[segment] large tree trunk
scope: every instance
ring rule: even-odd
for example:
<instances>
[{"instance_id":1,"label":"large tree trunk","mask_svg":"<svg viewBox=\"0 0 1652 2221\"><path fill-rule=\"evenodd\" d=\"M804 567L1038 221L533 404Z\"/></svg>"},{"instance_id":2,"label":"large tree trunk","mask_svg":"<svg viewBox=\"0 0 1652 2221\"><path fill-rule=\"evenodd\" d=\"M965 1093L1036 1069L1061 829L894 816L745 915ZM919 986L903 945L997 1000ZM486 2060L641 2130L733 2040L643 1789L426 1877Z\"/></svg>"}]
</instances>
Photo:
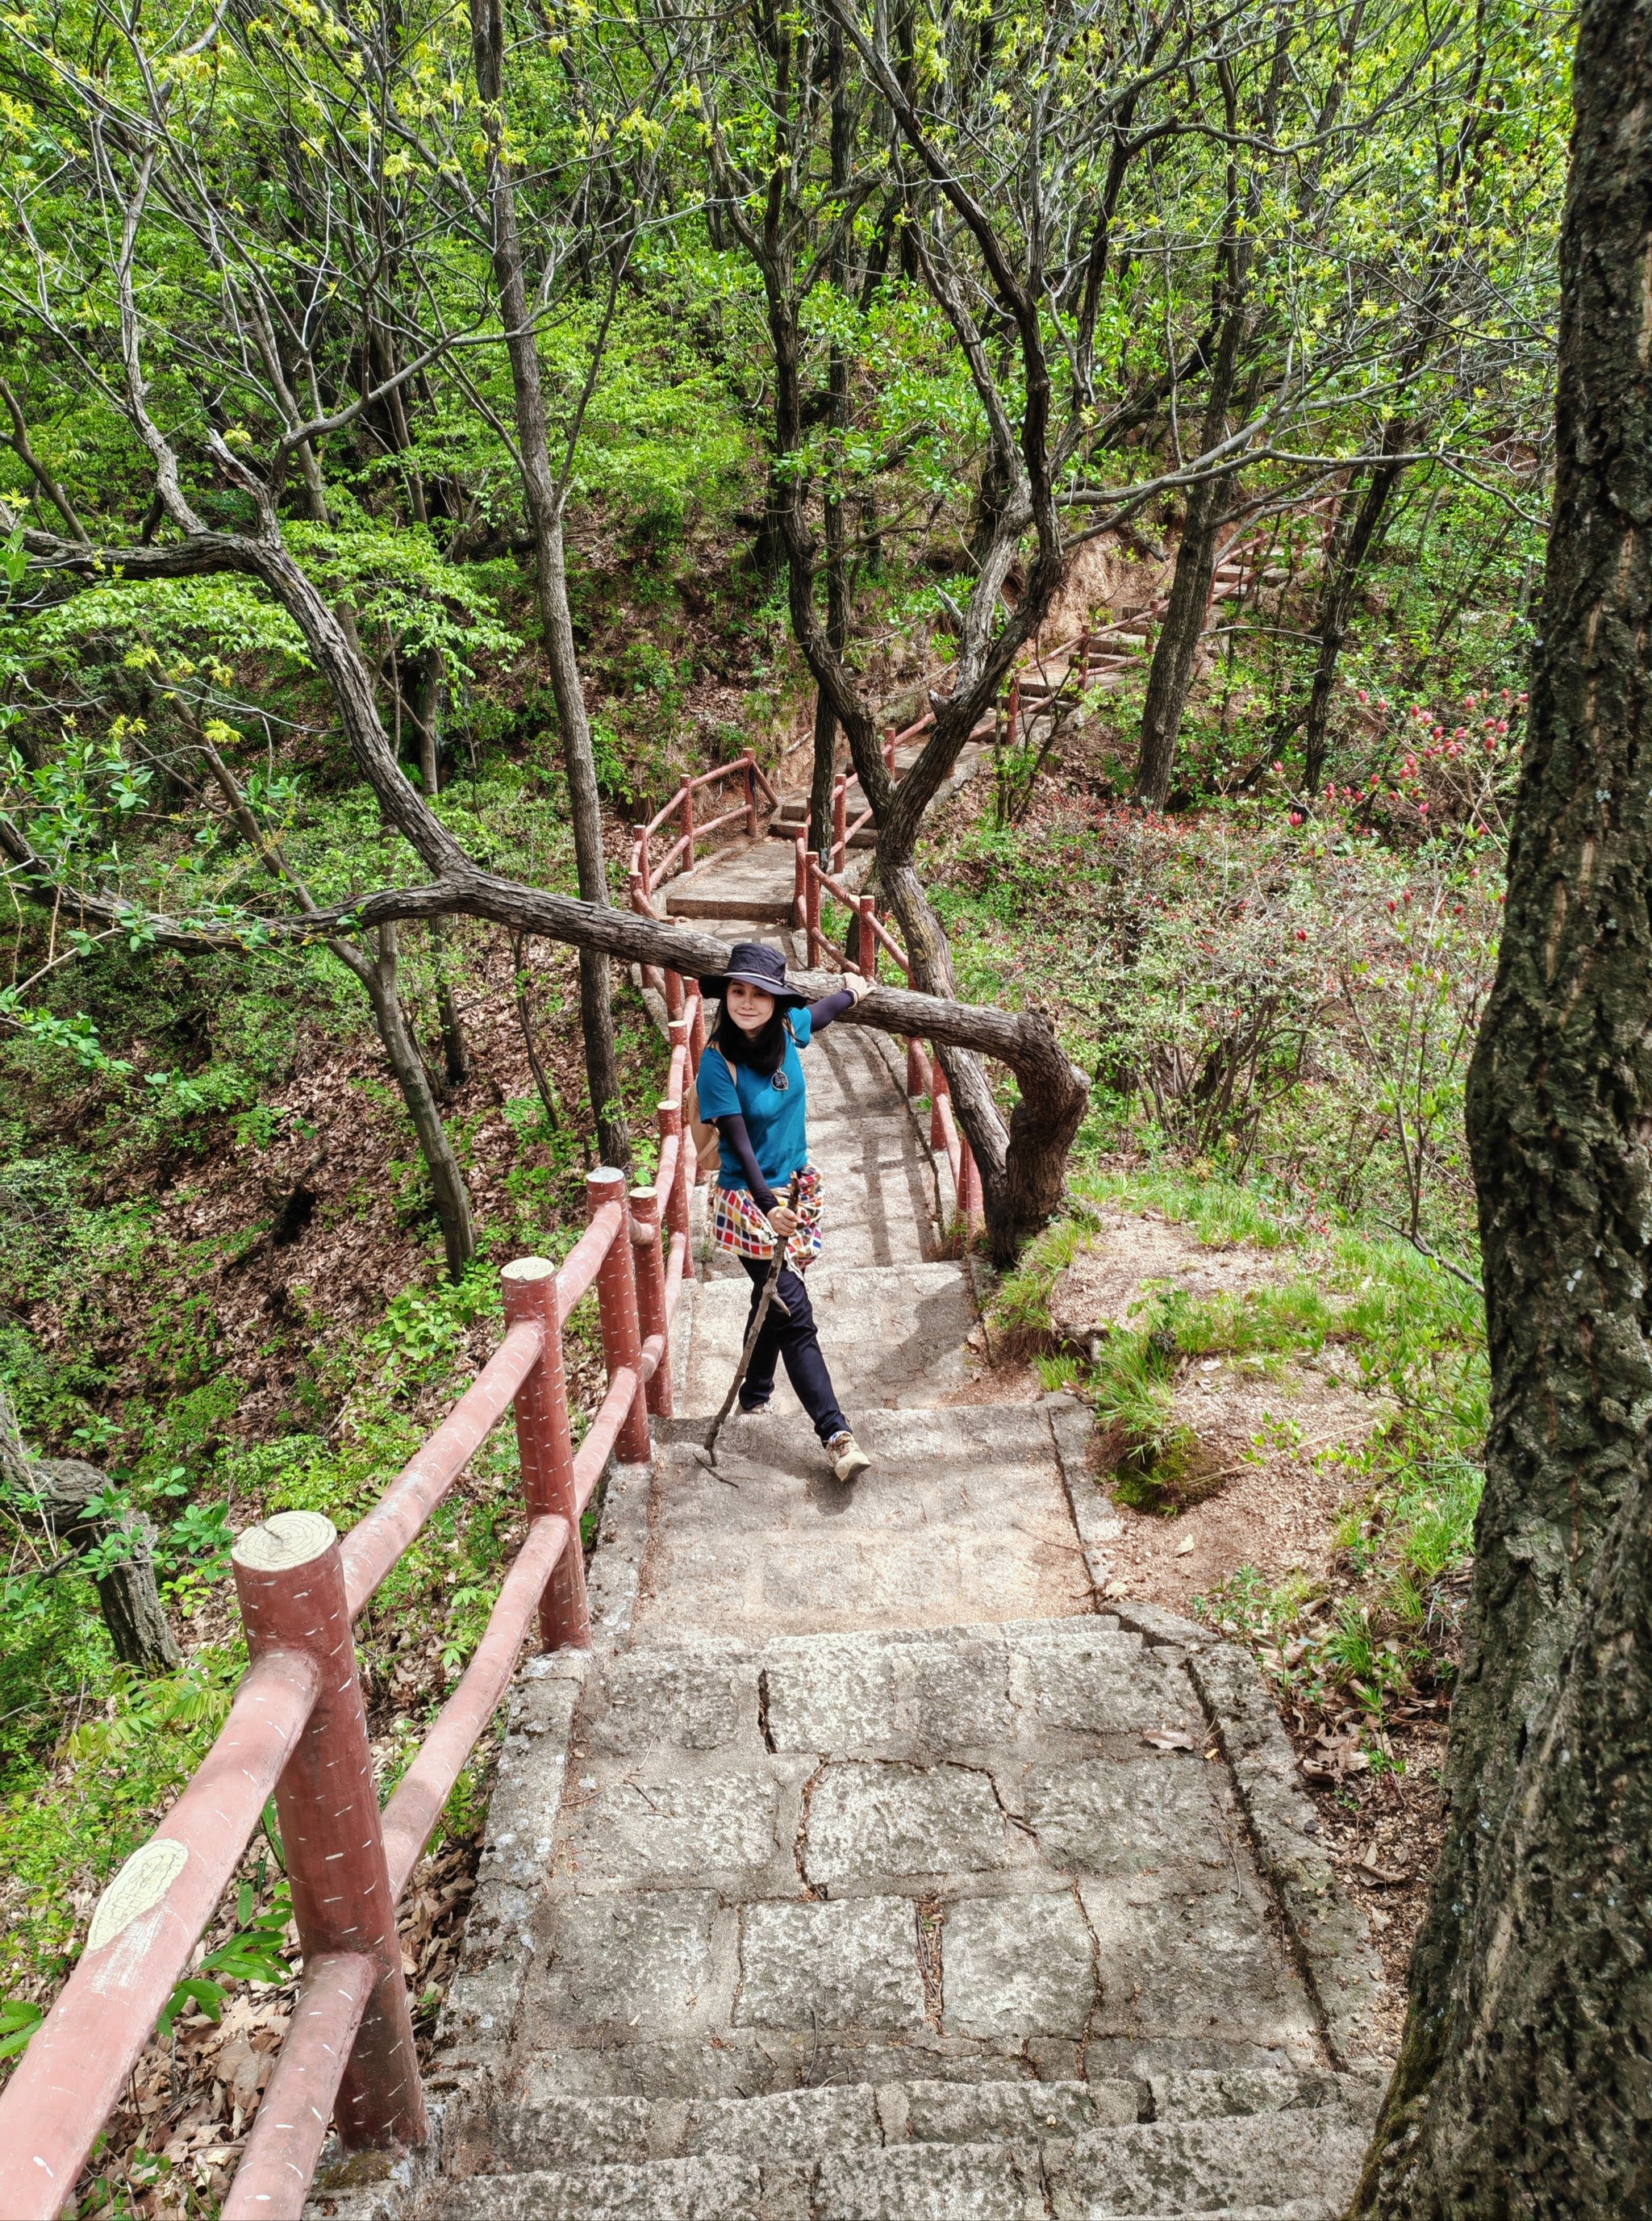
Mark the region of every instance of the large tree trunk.
<instances>
[{"instance_id":1,"label":"large tree trunk","mask_svg":"<svg viewBox=\"0 0 1652 2221\"><path fill-rule=\"evenodd\" d=\"M1162 809L1170 791L1175 753L1208 615L1220 534L1231 506L1238 473L1227 472L1188 485L1184 523L1166 616L1154 653L1144 705L1136 782L1137 795L1149 806ZM1238 168L1230 154L1227 173L1227 234L1223 243L1213 310L1219 318L1199 438L1199 453L1210 453L1223 437L1249 322L1245 299L1253 253L1237 222L1242 201ZM1222 78L1230 132L1236 132L1240 117L1231 77ZM1280 81L1278 61L1282 48L1276 50L1276 73L1260 121L1268 131ZM1254 225L1261 183L1254 177L1244 196ZM1253 402L1259 371L1253 369L1246 408Z\"/></svg>"},{"instance_id":2,"label":"large tree trunk","mask_svg":"<svg viewBox=\"0 0 1652 2221\"><path fill-rule=\"evenodd\" d=\"M833 845L833 796L836 776L835 751L837 720L826 690L817 687L814 716L811 770L808 813L808 840L810 851L817 855L826 855Z\"/></svg>"},{"instance_id":3,"label":"large tree trunk","mask_svg":"<svg viewBox=\"0 0 1652 2221\"><path fill-rule=\"evenodd\" d=\"M537 347L527 299L514 188L503 148L503 63L504 26L502 0L472 0L472 55L487 127L489 190L494 225L493 262L510 366L524 497L533 532L541 629L560 725L580 894L586 902L603 907L609 900L599 799L589 723L567 600L563 522L565 491L553 473ZM580 955L580 1004L588 1084L600 1158L608 1165L629 1169L632 1151L621 1097L615 1048L609 968L604 957L584 949Z\"/></svg>"},{"instance_id":4,"label":"large tree trunk","mask_svg":"<svg viewBox=\"0 0 1652 2221\"><path fill-rule=\"evenodd\" d=\"M1652 0L1585 0L1575 66L1573 169L1562 232L1556 494L1499 967L1472 1069L1467 1118L1480 1200L1493 1397L1467 1650L1447 1763L1450 1830L1413 1966L1406 2038L1356 2210L1390 2221L1551 2216L1612 2221L1652 2211L1648 1970L1652 1936Z\"/></svg>"}]
</instances>

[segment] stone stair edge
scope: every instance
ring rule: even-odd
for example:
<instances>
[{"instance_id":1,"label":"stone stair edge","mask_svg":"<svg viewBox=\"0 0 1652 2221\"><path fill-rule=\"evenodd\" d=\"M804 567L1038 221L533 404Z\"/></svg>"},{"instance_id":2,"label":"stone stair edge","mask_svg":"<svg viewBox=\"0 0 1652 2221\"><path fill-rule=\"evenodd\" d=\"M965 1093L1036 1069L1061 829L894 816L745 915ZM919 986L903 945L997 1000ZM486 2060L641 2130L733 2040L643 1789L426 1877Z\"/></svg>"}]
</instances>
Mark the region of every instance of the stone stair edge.
<instances>
[{"instance_id":1,"label":"stone stair edge","mask_svg":"<svg viewBox=\"0 0 1652 2221\"><path fill-rule=\"evenodd\" d=\"M1319 1822L1260 1666L1243 1646L1163 1607L1111 1595L1107 1548L1113 1531L1087 1461L1092 1414L1077 1397L1058 1393L1043 1400L1090 1576L1098 1600L1152 1648L1167 1648L1181 1655L1232 1777L1262 1875L1272 1890L1336 2066L1350 2071L1376 2065L1387 2042L1380 2018L1387 1987L1365 1911L1345 1893L1319 1840Z\"/></svg>"},{"instance_id":2,"label":"stone stair edge","mask_svg":"<svg viewBox=\"0 0 1652 2221\"><path fill-rule=\"evenodd\" d=\"M909 2209L923 2221L942 2212L928 2192L988 2193L980 2204L956 2210L993 2221L1016 2221L1017 2206L991 2194L1017 2182L1056 2192L1055 2212L1082 2216L1130 2215L1168 2221L1196 2198L1199 2212L1286 2217L1342 2210L1367 2137L1367 2123L1336 2098L1329 2103L1276 2108L1264 2113L1127 2122L1050 2135L1031 2124L1023 2134L885 2142L880 2136L835 2137L804 2150L783 2143L709 2148L623 2161L527 2166L509 2172L431 2175L412 2193L411 2213L424 2221L451 2213L533 2216L542 2221L578 2214L590 2221L759 2221L775 2187L798 2193L797 2221L872 2221L895 2210L890 2192L923 2200ZM1255 2194L1287 2187L1310 2193L1258 2206Z\"/></svg>"},{"instance_id":3,"label":"stone stair edge","mask_svg":"<svg viewBox=\"0 0 1652 2221\"><path fill-rule=\"evenodd\" d=\"M1017 2140L1008 2126L1036 2137L1105 2137L1123 2129L1185 2130L1194 2124L1307 2112L1344 2114L1365 2127L1374 2126L1383 2088L1380 2078L1313 2069L1174 2069L1079 2080L1010 2080L966 2081L915 2079L806 2086L741 2096L654 2098L566 2093L556 2086L554 2068L529 2058L508 2080L528 2089L509 2095L494 2087L447 2113L446 2143L450 2172L500 2174L512 2169L457 2167L472 2137L522 2150L525 2129L563 2133L589 2147L610 2134L611 2157L565 2164L640 2164L643 2161L752 2151L801 2162L845 2142L890 2149L939 2143L956 2145Z\"/></svg>"}]
</instances>

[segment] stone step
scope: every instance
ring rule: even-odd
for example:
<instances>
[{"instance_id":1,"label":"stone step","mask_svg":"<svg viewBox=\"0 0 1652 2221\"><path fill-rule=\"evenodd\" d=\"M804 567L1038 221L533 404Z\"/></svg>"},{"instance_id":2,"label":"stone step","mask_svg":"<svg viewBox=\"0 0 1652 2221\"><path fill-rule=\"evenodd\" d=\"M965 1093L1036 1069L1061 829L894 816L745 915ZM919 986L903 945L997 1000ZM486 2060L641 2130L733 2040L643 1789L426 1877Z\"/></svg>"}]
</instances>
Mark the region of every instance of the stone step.
<instances>
[{"instance_id":1,"label":"stone step","mask_svg":"<svg viewBox=\"0 0 1652 2221\"><path fill-rule=\"evenodd\" d=\"M671 1641L673 1630L796 1633L837 1628L891 1629L1089 1611L1092 1593L1047 1419L1036 1405L967 1405L930 1410L851 1409L848 1415L873 1465L851 1492L839 1488L806 1420L778 1405L767 1417L730 1420L719 1445L721 1483L692 1456L704 1420L662 1425L649 1555L638 1601L636 1626L649 1642ZM822 1342L829 1366L833 1349L832 1319L823 1317Z\"/></svg>"},{"instance_id":2,"label":"stone step","mask_svg":"<svg viewBox=\"0 0 1652 2221\"><path fill-rule=\"evenodd\" d=\"M533 1968L512 2023L518 2061L537 2097L691 2101L796 2092L800 2085L1009 2083L1034 2071L1047 2082L1139 2083L1191 2068L1308 2069L1317 2043L1311 2007L1271 1921L1230 1780L1180 1653L1091 1617L740 1641L723 1633L665 1640L591 1660L568 1737L566 1803L531 1863L543 1877ZM925 2105L941 2139L1016 2129L1003 2103L921 2090L917 2117L880 2118L882 2136L923 2139ZM1191 2110L1211 2123L1284 2086L1229 2075ZM659 2114L604 2117L657 2155ZM1081 2123L1035 2113L1028 2133L1078 2133ZM673 1586L693 1595L692 1567ZM725 1604L716 1624L742 1624Z\"/></svg>"},{"instance_id":3,"label":"stone step","mask_svg":"<svg viewBox=\"0 0 1652 2221\"><path fill-rule=\"evenodd\" d=\"M1022 2134L1006 2138L947 2137L885 2142L878 2093L870 2090L800 2092L743 2105L675 2107L675 2130L690 2151L616 2161L575 2159L586 2117L573 2105L560 2164L534 2164L543 2144L529 2138L516 2147L526 2166L448 2177L426 2192L422 2216L497 2216L504 2221L1176 2221L1193 2213L1300 2221L1343 2212L1367 2143L1366 2126L1339 2102L1248 2117L1078 2127L1089 2093L1032 2084L1035 2117Z\"/></svg>"},{"instance_id":4,"label":"stone step","mask_svg":"<svg viewBox=\"0 0 1652 2221\"><path fill-rule=\"evenodd\" d=\"M930 810L945 803L974 776L987 752L986 746L996 727L996 713L990 713L979 723L948 779L943 782L929 806ZM797 792L783 796L770 820L767 830L771 836L792 841L807 818L807 794ZM857 779L852 779L847 795L847 815L851 820L865 810L865 797ZM898 758L898 774L902 778L920 753L918 747L903 748ZM869 825L851 839L852 848L869 848L875 845L875 833Z\"/></svg>"},{"instance_id":5,"label":"stone step","mask_svg":"<svg viewBox=\"0 0 1652 2221\"><path fill-rule=\"evenodd\" d=\"M1336 2106L1191 2122L1161 2122L1089 2133L1075 2138L1064 2152L1046 2146L1054 2221L1110 2221L1113 2216L1161 2216L1250 2208L1265 2212L1322 2198L1330 2212L1342 2213L1353 2192L1368 2139L1367 2129L1343 2108Z\"/></svg>"},{"instance_id":6,"label":"stone step","mask_svg":"<svg viewBox=\"0 0 1652 2221\"><path fill-rule=\"evenodd\" d=\"M447 2172L454 2176L646 2164L655 2160L725 2155L806 2168L843 2150L913 2144L1012 2144L1083 2137L1096 2130L1173 2119L1199 2120L1333 2109L1367 2124L1374 2118L1380 2086L1364 2078L1320 2073L1180 2073L1095 2081L901 2081L791 2090L761 2096L682 2099L586 2096L567 2092L558 2059L529 2061L513 2099L468 2103L450 2114L445 2134Z\"/></svg>"}]
</instances>

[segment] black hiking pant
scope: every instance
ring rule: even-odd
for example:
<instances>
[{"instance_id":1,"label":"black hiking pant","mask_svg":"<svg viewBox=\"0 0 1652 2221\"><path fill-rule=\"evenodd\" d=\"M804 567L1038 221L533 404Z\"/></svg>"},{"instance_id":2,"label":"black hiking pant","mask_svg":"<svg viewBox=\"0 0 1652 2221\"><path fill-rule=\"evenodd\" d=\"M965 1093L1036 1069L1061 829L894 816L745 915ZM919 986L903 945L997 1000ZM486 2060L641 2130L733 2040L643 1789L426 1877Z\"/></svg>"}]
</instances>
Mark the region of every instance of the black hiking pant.
<instances>
[{"instance_id":1,"label":"black hiking pant","mask_svg":"<svg viewBox=\"0 0 1652 2221\"><path fill-rule=\"evenodd\" d=\"M838 1405L822 1350L809 1296L800 1274L784 1267L739 1393L739 1407L746 1412L769 1401L774 1388L777 1362L782 1361L789 1380L823 1444L848 1430L848 1422ZM754 1285L746 1330L749 1331L769 1269L768 1260L742 1258L740 1261Z\"/></svg>"}]
</instances>

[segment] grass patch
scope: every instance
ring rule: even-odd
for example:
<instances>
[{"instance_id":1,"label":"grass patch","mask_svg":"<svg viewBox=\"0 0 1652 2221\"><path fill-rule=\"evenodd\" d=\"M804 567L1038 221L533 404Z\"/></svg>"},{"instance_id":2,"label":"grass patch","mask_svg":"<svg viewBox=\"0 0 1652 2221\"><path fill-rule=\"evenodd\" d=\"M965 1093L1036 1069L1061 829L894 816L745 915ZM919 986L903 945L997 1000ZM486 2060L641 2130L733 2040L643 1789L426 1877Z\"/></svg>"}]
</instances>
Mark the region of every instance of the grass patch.
<instances>
[{"instance_id":1,"label":"grass patch","mask_svg":"<svg viewBox=\"0 0 1652 2221\"><path fill-rule=\"evenodd\" d=\"M1336 1687L1377 1716L1395 1691L1451 1674L1459 1602L1482 1486L1489 1387L1480 1296L1404 1243L1351 1229L1307 1236L1255 1190L1160 1166L1140 1174L1112 1173L1081 1181L1072 1214L1046 1231L998 1290L992 1317L1005 1341L1043 1343L1036 1361L1047 1385L1083 1395L1111 1443L1113 1497L1130 1507L1173 1516L1221 1485L1192 1431L1175 1417L1176 1385L1191 1362L1218 1356L1280 1363L1299 1358L1386 1399L1391 1416L1355 1450L1338 1455L1355 1495L1333 1535L1340 1570L1335 1595L1298 1575L1274 1585L1247 1566L1197 1605L1203 1618L1250 1644L1275 1678L1316 1702ZM1048 1301L1058 1277L1099 1225L1103 1206L1158 1213L1192 1227L1207 1243L1244 1242L1301 1258L1302 1270L1275 1285L1201 1299L1168 1285L1147 1289L1127 1329L1114 1329L1092 1354L1054 1347Z\"/></svg>"}]
</instances>

